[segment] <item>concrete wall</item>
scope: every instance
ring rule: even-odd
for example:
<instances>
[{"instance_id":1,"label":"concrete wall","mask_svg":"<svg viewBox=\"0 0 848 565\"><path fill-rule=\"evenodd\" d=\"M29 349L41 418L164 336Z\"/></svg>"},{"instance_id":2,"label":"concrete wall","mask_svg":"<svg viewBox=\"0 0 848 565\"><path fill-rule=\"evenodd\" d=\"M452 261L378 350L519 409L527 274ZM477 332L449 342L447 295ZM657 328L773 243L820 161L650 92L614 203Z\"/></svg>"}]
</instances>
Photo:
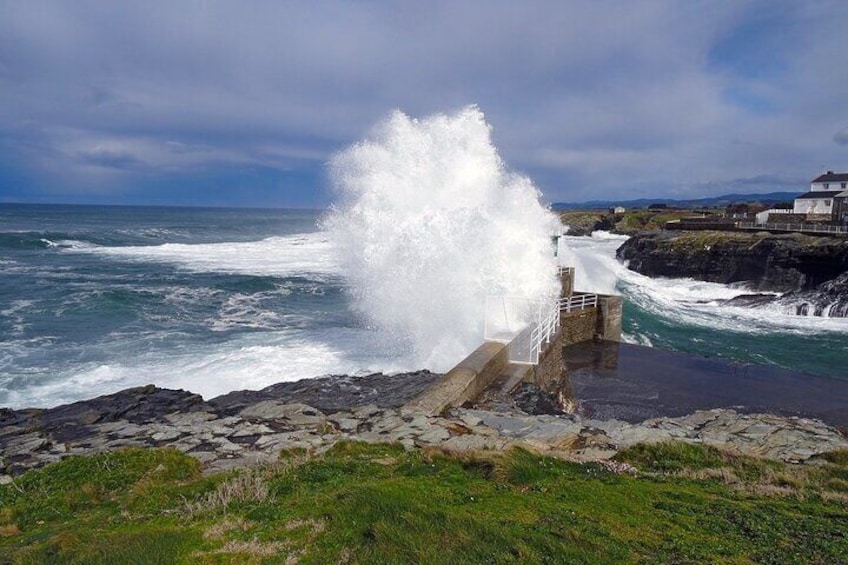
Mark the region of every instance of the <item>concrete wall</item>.
<instances>
[{"instance_id":1,"label":"concrete wall","mask_svg":"<svg viewBox=\"0 0 848 565\"><path fill-rule=\"evenodd\" d=\"M452 369L438 382L405 406L409 409L435 416L452 407L456 407L475 399L493 382L504 374L510 374L524 366L509 364L509 345L497 342L486 342ZM539 363L527 375L539 384L550 384L563 378L564 370L562 351L564 346L589 340L600 339L619 342L621 334L622 299L616 296L598 295L598 306L580 311L560 313L560 328L548 347L540 354ZM562 296L571 296L573 292L573 275L567 272L562 275ZM553 390L548 385L544 389Z\"/></svg>"},{"instance_id":2,"label":"concrete wall","mask_svg":"<svg viewBox=\"0 0 848 565\"><path fill-rule=\"evenodd\" d=\"M596 331L598 312L598 308L590 308L585 310L565 313L561 313L560 324L561 322L561 345L567 345L593 339Z\"/></svg>"},{"instance_id":3,"label":"concrete wall","mask_svg":"<svg viewBox=\"0 0 848 565\"><path fill-rule=\"evenodd\" d=\"M540 355L539 362L533 369L532 374L532 378L537 385L546 390L553 390L551 385L560 381L564 372L564 368L562 352L562 327L552 339L550 346Z\"/></svg>"},{"instance_id":4,"label":"concrete wall","mask_svg":"<svg viewBox=\"0 0 848 565\"><path fill-rule=\"evenodd\" d=\"M561 291L560 295L563 299L572 296L574 287L574 270L568 271L562 271L560 275L561 287Z\"/></svg>"},{"instance_id":5,"label":"concrete wall","mask_svg":"<svg viewBox=\"0 0 848 565\"><path fill-rule=\"evenodd\" d=\"M496 342L485 342L446 374L443 378L406 405L407 408L430 415L436 415L451 407L456 407L475 398L502 373L508 364L508 345Z\"/></svg>"},{"instance_id":6,"label":"concrete wall","mask_svg":"<svg viewBox=\"0 0 848 565\"><path fill-rule=\"evenodd\" d=\"M621 337L622 311L622 298L619 296L599 295L597 320L595 338L610 341L620 341Z\"/></svg>"},{"instance_id":7,"label":"concrete wall","mask_svg":"<svg viewBox=\"0 0 848 565\"><path fill-rule=\"evenodd\" d=\"M793 209L769 209L762 212L756 214L756 224L764 224L770 221L779 221L778 218L782 216L787 215L793 214Z\"/></svg>"},{"instance_id":8,"label":"concrete wall","mask_svg":"<svg viewBox=\"0 0 848 565\"><path fill-rule=\"evenodd\" d=\"M621 337L622 309L622 297L607 295L598 295L598 307L575 312L561 313L561 341L563 346L594 339L601 339L611 341L620 341Z\"/></svg>"}]
</instances>

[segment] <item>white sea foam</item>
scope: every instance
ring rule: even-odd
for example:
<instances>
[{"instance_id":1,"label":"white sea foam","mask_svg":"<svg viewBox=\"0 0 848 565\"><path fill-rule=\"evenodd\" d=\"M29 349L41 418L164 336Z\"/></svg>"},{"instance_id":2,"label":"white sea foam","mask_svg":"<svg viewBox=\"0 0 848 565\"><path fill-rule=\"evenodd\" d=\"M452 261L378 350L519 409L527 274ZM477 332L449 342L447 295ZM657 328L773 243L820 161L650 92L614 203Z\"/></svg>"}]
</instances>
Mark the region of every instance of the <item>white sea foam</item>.
<instances>
[{"instance_id":1,"label":"white sea foam","mask_svg":"<svg viewBox=\"0 0 848 565\"><path fill-rule=\"evenodd\" d=\"M186 236L190 232L187 230L162 228L160 227L148 227L150 228L136 229L120 229L116 232L123 235L138 236L153 238L163 238L161 239Z\"/></svg>"},{"instance_id":2,"label":"white sea foam","mask_svg":"<svg viewBox=\"0 0 848 565\"><path fill-rule=\"evenodd\" d=\"M25 311L34 305L35 301L31 300L15 300L10 303L8 307L0 311L0 323L3 323L4 317L10 325L13 334L22 335L27 327L26 320Z\"/></svg>"},{"instance_id":3,"label":"white sea foam","mask_svg":"<svg viewBox=\"0 0 848 565\"><path fill-rule=\"evenodd\" d=\"M486 294L502 294L534 299L554 296L557 292L556 263L550 248L550 233L560 222L539 204L539 194L528 178L508 171L491 141L491 130L478 107L468 107L452 115L435 115L418 121L396 111L366 139L335 156L330 168L339 199L324 223L339 251L339 262L351 285L354 304L375 325L411 339L421 365L437 370L447 369L476 347L482 340Z\"/></svg>"},{"instance_id":4,"label":"white sea foam","mask_svg":"<svg viewBox=\"0 0 848 565\"><path fill-rule=\"evenodd\" d=\"M45 238L41 238L40 241L48 246L48 248L71 249L86 249L98 247L96 244L86 241L67 239L54 241Z\"/></svg>"},{"instance_id":5,"label":"white sea foam","mask_svg":"<svg viewBox=\"0 0 848 565\"><path fill-rule=\"evenodd\" d=\"M57 240L53 246L61 248L78 249L88 249L100 247L96 244L88 241L75 240L70 239L66 240Z\"/></svg>"},{"instance_id":6,"label":"white sea foam","mask_svg":"<svg viewBox=\"0 0 848 565\"><path fill-rule=\"evenodd\" d=\"M279 295L287 295L291 292L285 288L278 291L246 294L239 293L229 296L214 319L209 320L210 328L214 331L226 331L235 328L268 329L276 329L282 326L296 327L297 320L266 307L263 303L267 300Z\"/></svg>"},{"instance_id":7,"label":"white sea foam","mask_svg":"<svg viewBox=\"0 0 848 565\"><path fill-rule=\"evenodd\" d=\"M34 304L33 300L18 299L11 302L7 308L0 310L0 316L13 316L17 314L21 311L28 308Z\"/></svg>"},{"instance_id":8,"label":"white sea foam","mask_svg":"<svg viewBox=\"0 0 848 565\"><path fill-rule=\"evenodd\" d=\"M103 247L77 249L72 251L96 254L124 260L169 263L196 272L214 272L257 275L290 276L305 274L338 276L340 271L332 251L330 242L325 233L306 233L290 236L270 237L260 241L201 244L185 244L171 243L149 246Z\"/></svg>"},{"instance_id":9,"label":"white sea foam","mask_svg":"<svg viewBox=\"0 0 848 565\"><path fill-rule=\"evenodd\" d=\"M677 324L688 324L725 331L744 333L763 333L776 332L802 334L825 332L848 332L848 319L799 317L777 305L758 308L724 305L723 301L752 292L744 287L699 281L691 279L650 278L630 270L615 259L615 251L627 237L595 232L592 237L564 237L562 253L565 263L576 266L576 289L594 292L609 292L616 288L630 301L652 314ZM649 336L635 335L629 338L638 343L650 342Z\"/></svg>"},{"instance_id":10,"label":"white sea foam","mask_svg":"<svg viewBox=\"0 0 848 565\"><path fill-rule=\"evenodd\" d=\"M36 385L10 390L0 381L0 390L7 397L3 405L15 408L30 406L51 406L150 383L169 388L181 388L198 393L206 399L235 390L261 388L275 383L332 374L364 374L377 371L390 373L418 368L404 346L374 331L349 328L332 328L320 330L265 332L258 334L244 334L223 344L207 344L192 350L154 351L142 354L124 355L114 354L112 363L63 368L56 367L49 378L39 378ZM126 340L122 347L132 347L132 340Z\"/></svg>"}]
</instances>

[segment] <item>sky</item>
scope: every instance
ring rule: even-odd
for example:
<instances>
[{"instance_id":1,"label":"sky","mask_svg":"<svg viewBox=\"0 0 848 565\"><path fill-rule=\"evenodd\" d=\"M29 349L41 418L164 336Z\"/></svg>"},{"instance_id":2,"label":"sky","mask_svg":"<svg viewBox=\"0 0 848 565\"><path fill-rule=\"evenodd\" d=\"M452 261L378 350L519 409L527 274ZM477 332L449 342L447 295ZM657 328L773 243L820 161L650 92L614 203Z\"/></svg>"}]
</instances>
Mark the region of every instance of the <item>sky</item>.
<instances>
[{"instance_id":1,"label":"sky","mask_svg":"<svg viewBox=\"0 0 848 565\"><path fill-rule=\"evenodd\" d=\"M530 177L548 202L648 198L694 198L741 192L804 191L811 179L825 170L848 171L848 1L754 1L443 1L423 2L359 1L85 1L0 0L0 202L34 202L297 207L322 208L332 201L326 166L332 155L360 139L396 108L416 118L475 104L484 112L506 166Z\"/></svg>"}]
</instances>

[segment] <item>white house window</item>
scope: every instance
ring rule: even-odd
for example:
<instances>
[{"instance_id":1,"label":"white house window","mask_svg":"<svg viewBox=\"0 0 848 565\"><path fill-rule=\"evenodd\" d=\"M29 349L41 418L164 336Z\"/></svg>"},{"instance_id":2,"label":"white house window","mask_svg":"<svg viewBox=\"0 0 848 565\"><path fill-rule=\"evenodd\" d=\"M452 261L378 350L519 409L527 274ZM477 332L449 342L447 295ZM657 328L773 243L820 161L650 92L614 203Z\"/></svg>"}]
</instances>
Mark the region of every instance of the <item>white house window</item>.
<instances>
[{"instance_id":1,"label":"white house window","mask_svg":"<svg viewBox=\"0 0 848 565\"><path fill-rule=\"evenodd\" d=\"M823 187L824 189L828 189L829 187L829 183L823 183Z\"/></svg>"},{"instance_id":2,"label":"white house window","mask_svg":"<svg viewBox=\"0 0 848 565\"><path fill-rule=\"evenodd\" d=\"M827 206L831 206L831 200L824 200L824 205Z\"/></svg>"},{"instance_id":3,"label":"white house window","mask_svg":"<svg viewBox=\"0 0 848 565\"><path fill-rule=\"evenodd\" d=\"M841 188L844 189L847 187L848 187L848 183L844 182L841 182Z\"/></svg>"}]
</instances>

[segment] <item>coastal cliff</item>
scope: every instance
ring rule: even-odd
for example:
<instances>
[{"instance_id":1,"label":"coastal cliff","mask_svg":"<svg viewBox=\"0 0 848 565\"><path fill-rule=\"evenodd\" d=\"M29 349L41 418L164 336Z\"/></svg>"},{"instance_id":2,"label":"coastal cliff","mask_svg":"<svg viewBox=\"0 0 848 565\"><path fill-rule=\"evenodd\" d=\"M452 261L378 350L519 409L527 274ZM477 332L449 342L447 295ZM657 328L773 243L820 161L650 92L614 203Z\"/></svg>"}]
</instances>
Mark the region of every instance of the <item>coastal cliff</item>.
<instances>
[{"instance_id":1,"label":"coastal cliff","mask_svg":"<svg viewBox=\"0 0 848 565\"><path fill-rule=\"evenodd\" d=\"M758 305L775 301L788 307L794 307L798 315L813 314L846 317L848 310L848 239L797 234L780 234L707 231L693 232L674 232L658 231L638 234L624 243L617 251L618 260L627 262L628 268L647 276L689 278L726 284L742 283L753 291L785 293L781 297L762 295L740 297L735 303Z\"/></svg>"},{"instance_id":2,"label":"coastal cliff","mask_svg":"<svg viewBox=\"0 0 848 565\"><path fill-rule=\"evenodd\" d=\"M706 231L698 232L660 232L640 233L627 241L618 249L617 258L627 261L630 269L648 276L687 277L724 284L746 282L753 290L783 292L812 290L848 271L848 240L839 238L808 236L800 234L779 234Z\"/></svg>"}]
</instances>

